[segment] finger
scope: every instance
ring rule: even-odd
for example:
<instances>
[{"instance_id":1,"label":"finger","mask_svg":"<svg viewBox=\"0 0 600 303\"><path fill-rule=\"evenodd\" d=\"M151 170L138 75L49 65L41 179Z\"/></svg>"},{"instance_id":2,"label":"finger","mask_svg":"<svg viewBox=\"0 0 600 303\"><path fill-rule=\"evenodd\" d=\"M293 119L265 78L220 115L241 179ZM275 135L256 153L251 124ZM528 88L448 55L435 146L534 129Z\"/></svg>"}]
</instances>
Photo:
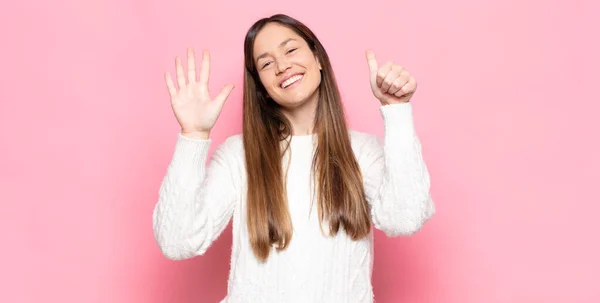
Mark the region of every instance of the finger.
<instances>
[{"instance_id":1,"label":"finger","mask_svg":"<svg viewBox=\"0 0 600 303\"><path fill-rule=\"evenodd\" d=\"M410 75L405 71L403 71L392 83L387 91L388 94L392 94L392 95L399 91L410 79Z\"/></svg>"},{"instance_id":2,"label":"finger","mask_svg":"<svg viewBox=\"0 0 600 303\"><path fill-rule=\"evenodd\" d=\"M203 85L208 86L209 77L210 71L210 54L208 50L203 50L202 60L200 74L200 84Z\"/></svg>"},{"instance_id":3,"label":"finger","mask_svg":"<svg viewBox=\"0 0 600 303\"><path fill-rule=\"evenodd\" d=\"M172 78L169 72L166 72L165 75L165 79L169 94L171 98L174 98L177 92L177 91L174 84L172 80Z\"/></svg>"},{"instance_id":4,"label":"finger","mask_svg":"<svg viewBox=\"0 0 600 303\"><path fill-rule=\"evenodd\" d=\"M388 94L392 95L399 91L402 87L407 82L406 80L401 78L402 77L397 77L399 78L396 78L390 87L387 91Z\"/></svg>"},{"instance_id":5,"label":"finger","mask_svg":"<svg viewBox=\"0 0 600 303\"><path fill-rule=\"evenodd\" d=\"M381 66L377 72L376 81L377 87L382 88L382 85L384 80L389 72L390 72L393 65L393 63L392 62L388 62Z\"/></svg>"},{"instance_id":6,"label":"finger","mask_svg":"<svg viewBox=\"0 0 600 303\"><path fill-rule=\"evenodd\" d=\"M188 56L187 60L188 64L188 79L189 83L193 83L197 81L196 75L196 71L195 58L194 51L191 47L190 49L189 47L187 55Z\"/></svg>"},{"instance_id":7,"label":"finger","mask_svg":"<svg viewBox=\"0 0 600 303\"><path fill-rule=\"evenodd\" d=\"M371 82L372 86L376 84L375 81L377 73L378 65L375 55L371 50L367 50L366 53L367 62L369 66Z\"/></svg>"},{"instance_id":8,"label":"finger","mask_svg":"<svg viewBox=\"0 0 600 303\"><path fill-rule=\"evenodd\" d=\"M178 55L176 58L176 65L177 81L180 89L184 88L186 86L186 82L182 64L181 59Z\"/></svg>"},{"instance_id":9,"label":"finger","mask_svg":"<svg viewBox=\"0 0 600 303\"><path fill-rule=\"evenodd\" d=\"M220 93L215 97L214 101L217 101L222 106L225 102L228 97L235 86L233 84L229 84L221 89Z\"/></svg>"},{"instance_id":10,"label":"finger","mask_svg":"<svg viewBox=\"0 0 600 303\"><path fill-rule=\"evenodd\" d=\"M389 89L397 78L400 78L400 76L402 72L401 68L396 65L397 66L392 66L390 70L387 74L383 80L381 87L382 92L388 92Z\"/></svg>"},{"instance_id":11,"label":"finger","mask_svg":"<svg viewBox=\"0 0 600 303\"><path fill-rule=\"evenodd\" d=\"M408 94L413 93L416 91L417 84L415 78L413 77L411 77L407 83L399 90L394 94L394 95L398 97L401 97Z\"/></svg>"}]
</instances>

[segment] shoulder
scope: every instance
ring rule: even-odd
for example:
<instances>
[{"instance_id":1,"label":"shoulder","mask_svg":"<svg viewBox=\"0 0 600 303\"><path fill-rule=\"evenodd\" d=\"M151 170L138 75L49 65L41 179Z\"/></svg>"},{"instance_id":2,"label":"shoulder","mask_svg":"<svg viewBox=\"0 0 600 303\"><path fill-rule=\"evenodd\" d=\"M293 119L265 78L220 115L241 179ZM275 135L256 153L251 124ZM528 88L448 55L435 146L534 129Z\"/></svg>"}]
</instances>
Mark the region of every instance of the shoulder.
<instances>
[{"instance_id":1,"label":"shoulder","mask_svg":"<svg viewBox=\"0 0 600 303\"><path fill-rule=\"evenodd\" d=\"M362 157L360 156L370 154L374 151L377 151L381 149L383 145L383 142L381 138L373 134L368 133L354 130L350 130L351 145L357 157Z\"/></svg>"},{"instance_id":2,"label":"shoulder","mask_svg":"<svg viewBox=\"0 0 600 303\"><path fill-rule=\"evenodd\" d=\"M236 158L243 155L243 142L241 132L236 134L227 136L224 140L219 143L216 148L215 153L223 156L228 157Z\"/></svg>"},{"instance_id":3,"label":"shoulder","mask_svg":"<svg viewBox=\"0 0 600 303\"><path fill-rule=\"evenodd\" d=\"M352 145L355 146L359 147L367 145L367 146L372 145L377 145L381 142L381 138L373 134L354 130L350 130L349 132Z\"/></svg>"},{"instance_id":4,"label":"shoulder","mask_svg":"<svg viewBox=\"0 0 600 303\"><path fill-rule=\"evenodd\" d=\"M241 148L242 144L243 144L242 135L241 133L236 133L236 134L228 136L227 136L221 144L222 146L226 146L230 148Z\"/></svg>"}]
</instances>

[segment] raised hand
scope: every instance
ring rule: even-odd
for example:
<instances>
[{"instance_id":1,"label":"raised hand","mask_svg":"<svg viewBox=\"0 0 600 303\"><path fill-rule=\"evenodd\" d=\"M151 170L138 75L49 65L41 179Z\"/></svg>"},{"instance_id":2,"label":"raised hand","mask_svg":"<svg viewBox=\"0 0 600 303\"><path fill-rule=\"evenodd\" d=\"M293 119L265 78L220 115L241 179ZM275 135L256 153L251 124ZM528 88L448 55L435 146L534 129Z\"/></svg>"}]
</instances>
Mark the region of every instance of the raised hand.
<instances>
[{"instance_id":1,"label":"raised hand","mask_svg":"<svg viewBox=\"0 0 600 303\"><path fill-rule=\"evenodd\" d=\"M378 100L384 105L409 102L415 91L416 91L417 85L415 78L401 66L392 62L387 62L379 68L375 55L372 51L368 50L366 52L366 56L370 71L370 82L373 93Z\"/></svg>"},{"instance_id":2,"label":"raised hand","mask_svg":"<svg viewBox=\"0 0 600 303\"><path fill-rule=\"evenodd\" d=\"M208 87L210 67L210 54L206 49L203 53L200 72L200 80L197 80L194 50L190 48L187 53L187 82L180 56L176 56L176 71L178 88L176 88L169 72L165 72L165 78L171 101L171 105L177 120L181 127L181 133L186 136L207 139L211 130L219 116L223 106L227 98L234 87L233 83L225 86L215 98L211 99Z\"/></svg>"}]
</instances>

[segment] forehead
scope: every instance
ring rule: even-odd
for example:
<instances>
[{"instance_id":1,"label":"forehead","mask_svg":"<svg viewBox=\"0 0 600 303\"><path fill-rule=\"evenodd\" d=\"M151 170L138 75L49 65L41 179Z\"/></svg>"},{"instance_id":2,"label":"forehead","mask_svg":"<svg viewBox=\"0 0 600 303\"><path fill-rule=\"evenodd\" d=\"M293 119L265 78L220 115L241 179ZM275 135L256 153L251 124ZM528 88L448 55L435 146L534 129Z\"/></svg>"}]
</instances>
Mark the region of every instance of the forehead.
<instances>
[{"instance_id":1,"label":"forehead","mask_svg":"<svg viewBox=\"0 0 600 303\"><path fill-rule=\"evenodd\" d=\"M265 52L269 52L274 50L279 47L281 43L290 38L292 38L299 42L303 42L303 39L291 29L285 26L281 25L277 23L269 23L262 28L256 36L254 42L253 49L255 57Z\"/></svg>"}]
</instances>

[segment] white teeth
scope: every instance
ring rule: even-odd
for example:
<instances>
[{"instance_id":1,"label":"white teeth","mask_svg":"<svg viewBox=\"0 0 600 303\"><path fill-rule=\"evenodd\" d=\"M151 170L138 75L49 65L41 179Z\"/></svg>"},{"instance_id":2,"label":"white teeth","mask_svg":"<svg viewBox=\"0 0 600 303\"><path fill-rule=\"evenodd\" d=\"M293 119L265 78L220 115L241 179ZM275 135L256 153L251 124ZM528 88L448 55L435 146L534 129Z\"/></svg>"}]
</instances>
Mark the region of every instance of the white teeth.
<instances>
[{"instance_id":1,"label":"white teeth","mask_svg":"<svg viewBox=\"0 0 600 303\"><path fill-rule=\"evenodd\" d=\"M302 79L303 75L297 75L288 79L281 84L282 89L283 88L286 88L288 86L301 79Z\"/></svg>"}]
</instances>

